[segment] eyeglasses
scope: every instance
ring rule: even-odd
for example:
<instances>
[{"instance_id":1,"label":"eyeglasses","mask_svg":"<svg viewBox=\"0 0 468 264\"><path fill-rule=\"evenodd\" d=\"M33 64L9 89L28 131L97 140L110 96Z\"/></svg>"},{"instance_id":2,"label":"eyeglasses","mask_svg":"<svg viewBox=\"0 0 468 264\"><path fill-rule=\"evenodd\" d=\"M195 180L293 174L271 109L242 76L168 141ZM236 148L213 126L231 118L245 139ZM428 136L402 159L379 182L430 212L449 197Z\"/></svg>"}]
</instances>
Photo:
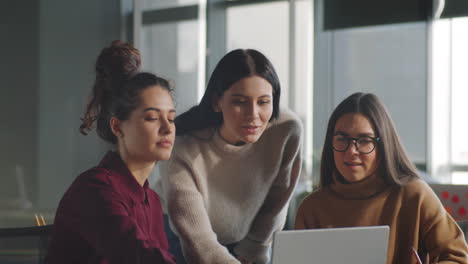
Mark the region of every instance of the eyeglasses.
<instances>
[{"instance_id":1,"label":"eyeglasses","mask_svg":"<svg viewBox=\"0 0 468 264\"><path fill-rule=\"evenodd\" d=\"M361 136L359 137L349 137L342 135L334 135L333 138L332 146L334 150L339 152L343 152L347 151L350 145L350 144L352 140L354 144L359 153L364 154L368 154L372 152L375 148L377 143L380 139L380 137Z\"/></svg>"}]
</instances>

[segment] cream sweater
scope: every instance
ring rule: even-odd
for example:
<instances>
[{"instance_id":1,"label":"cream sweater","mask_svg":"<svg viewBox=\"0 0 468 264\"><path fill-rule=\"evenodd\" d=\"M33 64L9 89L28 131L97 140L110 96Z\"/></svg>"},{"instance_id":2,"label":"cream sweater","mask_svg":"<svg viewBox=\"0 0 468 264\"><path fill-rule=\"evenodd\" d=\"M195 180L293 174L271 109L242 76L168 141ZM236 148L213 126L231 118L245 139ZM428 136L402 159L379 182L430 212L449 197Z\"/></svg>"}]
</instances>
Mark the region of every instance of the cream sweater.
<instances>
[{"instance_id":1,"label":"cream sweater","mask_svg":"<svg viewBox=\"0 0 468 264\"><path fill-rule=\"evenodd\" d=\"M375 175L358 183L348 184L341 183L335 179L334 183L313 193L304 199L298 210L296 220L296 229L303 229L362 226L388 225L390 229L387 264L396 264L416 263L410 252L411 248L416 249L419 253L424 255L428 252L432 261L439 255L439 263L449 263L468 264L468 248L463 233L451 217L445 210L435 194L426 183L418 179L411 180L402 186L389 186L385 184L382 178Z\"/></svg>"},{"instance_id":2,"label":"cream sweater","mask_svg":"<svg viewBox=\"0 0 468 264\"><path fill-rule=\"evenodd\" d=\"M272 240L273 233L284 226L288 203L300 174L302 157L301 150L303 129L300 121L291 111L282 109L280 117L270 123L264 133L256 143L239 146L231 145L225 142L214 129L205 129L197 132L193 135L178 136L170 161L162 162L160 168L161 177L156 184L156 191L160 195L164 210L170 218L172 228L179 236L187 263L206 264L214 264L241 263L231 255L223 245L239 242L234 251L239 255L255 263L267 263L269 259L268 250Z\"/></svg>"}]
</instances>

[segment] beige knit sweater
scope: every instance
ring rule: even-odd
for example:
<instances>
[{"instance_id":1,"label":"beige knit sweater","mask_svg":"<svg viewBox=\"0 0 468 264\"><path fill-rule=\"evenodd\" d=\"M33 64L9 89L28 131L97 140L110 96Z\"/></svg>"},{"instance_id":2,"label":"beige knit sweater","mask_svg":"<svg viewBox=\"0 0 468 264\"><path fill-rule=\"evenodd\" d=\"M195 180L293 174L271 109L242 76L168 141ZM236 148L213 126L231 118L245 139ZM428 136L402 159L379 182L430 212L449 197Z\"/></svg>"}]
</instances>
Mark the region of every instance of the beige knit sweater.
<instances>
[{"instance_id":1,"label":"beige knit sweater","mask_svg":"<svg viewBox=\"0 0 468 264\"><path fill-rule=\"evenodd\" d=\"M468 248L462 231L446 211L434 193L426 183L418 179L411 180L403 186L387 186L381 177L375 175L358 183L348 184L341 183L335 179L334 183L306 197L298 209L296 220L296 229L304 229L363 226L386 225L390 226L390 232L387 264L405 264L416 263L416 259L411 256L410 249L414 248L421 254L429 253L431 260L439 256L439 263L451 263L468 264Z\"/></svg>"},{"instance_id":2,"label":"beige knit sweater","mask_svg":"<svg viewBox=\"0 0 468 264\"><path fill-rule=\"evenodd\" d=\"M187 263L214 264L241 263L232 256L223 245L239 242L234 251L240 256L259 264L267 263L269 259L268 251L274 232L283 228L286 216L288 202L294 190L301 168L301 150L303 129L300 121L291 111L282 109L279 119L271 122L257 142L240 146L231 145L225 142L214 129L205 129L194 134L177 137L170 161L160 163L161 178L157 182L155 188L161 199L165 213L169 215L172 228L179 236Z\"/></svg>"}]
</instances>

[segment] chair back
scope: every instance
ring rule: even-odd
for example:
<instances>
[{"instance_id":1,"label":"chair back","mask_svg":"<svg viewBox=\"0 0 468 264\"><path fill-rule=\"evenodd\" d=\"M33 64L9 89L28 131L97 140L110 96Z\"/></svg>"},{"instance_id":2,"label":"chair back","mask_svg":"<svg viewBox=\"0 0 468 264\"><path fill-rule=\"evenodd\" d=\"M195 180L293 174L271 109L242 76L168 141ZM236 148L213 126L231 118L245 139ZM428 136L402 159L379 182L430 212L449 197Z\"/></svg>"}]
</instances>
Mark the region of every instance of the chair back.
<instances>
[{"instance_id":1,"label":"chair back","mask_svg":"<svg viewBox=\"0 0 468 264\"><path fill-rule=\"evenodd\" d=\"M53 224L44 226L17 228L0 228L0 263L5 264L44 264L44 259L46 255L50 236L54 228Z\"/></svg>"},{"instance_id":2,"label":"chair back","mask_svg":"<svg viewBox=\"0 0 468 264\"><path fill-rule=\"evenodd\" d=\"M449 214L457 221L468 221L468 185L463 185L441 184L429 184L439 198L442 203Z\"/></svg>"}]
</instances>

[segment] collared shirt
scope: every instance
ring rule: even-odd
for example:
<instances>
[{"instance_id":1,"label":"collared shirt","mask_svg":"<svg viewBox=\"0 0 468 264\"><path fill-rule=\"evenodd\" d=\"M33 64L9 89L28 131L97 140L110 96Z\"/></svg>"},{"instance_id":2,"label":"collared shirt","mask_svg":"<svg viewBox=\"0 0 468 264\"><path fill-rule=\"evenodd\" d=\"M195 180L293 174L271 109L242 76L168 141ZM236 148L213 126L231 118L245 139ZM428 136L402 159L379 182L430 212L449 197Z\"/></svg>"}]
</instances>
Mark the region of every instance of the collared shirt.
<instances>
[{"instance_id":1,"label":"collared shirt","mask_svg":"<svg viewBox=\"0 0 468 264\"><path fill-rule=\"evenodd\" d=\"M161 206L158 195L149 188L147 180L143 187L138 183L118 154L114 152L108 152L98 166L79 175L66 192L61 201L57 210L54 224L55 229L50 242L46 263L51 264L76 263L85 264L105 264L174 263L172 256L168 251L168 244L164 229Z\"/></svg>"}]
</instances>

